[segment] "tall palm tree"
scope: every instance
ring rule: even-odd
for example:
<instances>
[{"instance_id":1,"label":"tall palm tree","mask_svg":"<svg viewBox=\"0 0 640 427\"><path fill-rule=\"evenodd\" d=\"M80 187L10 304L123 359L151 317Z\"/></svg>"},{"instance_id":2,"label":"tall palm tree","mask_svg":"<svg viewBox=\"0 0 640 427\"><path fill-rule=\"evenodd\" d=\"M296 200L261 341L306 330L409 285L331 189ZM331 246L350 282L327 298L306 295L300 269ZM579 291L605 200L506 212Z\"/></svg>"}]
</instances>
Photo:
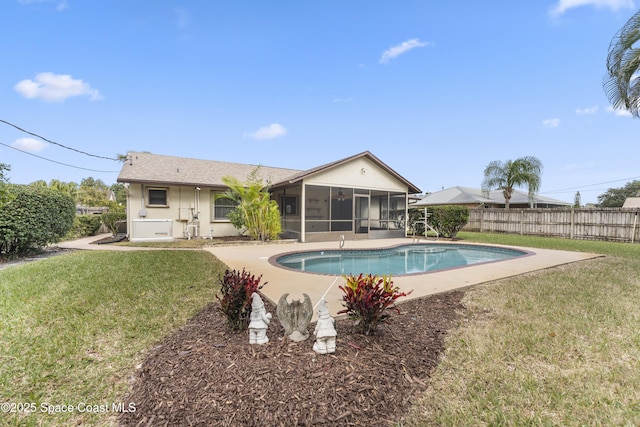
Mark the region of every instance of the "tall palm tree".
<instances>
[{"instance_id":1,"label":"tall palm tree","mask_svg":"<svg viewBox=\"0 0 640 427\"><path fill-rule=\"evenodd\" d=\"M615 109L626 109L636 118L640 117L640 50L634 46L640 39L640 10L634 14L612 39L609 48L607 59L607 66L608 74L604 79L603 86L609 100Z\"/></svg>"},{"instance_id":2,"label":"tall palm tree","mask_svg":"<svg viewBox=\"0 0 640 427\"><path fill-rule=\"evenodd\" d=\"M482 191L486 193L493 189L497 189L502 190L505 200L505 208L508 210L514 187L526 186L528 190L530 202L533 198L533 195L538 191L541 183L541 176L543 165L539 159L533 156L526 156L513 161L509 160L504 163L500 161L493 161L487 165L484 171L484 179L482 183Z\"/></svg>"}]
</instances>

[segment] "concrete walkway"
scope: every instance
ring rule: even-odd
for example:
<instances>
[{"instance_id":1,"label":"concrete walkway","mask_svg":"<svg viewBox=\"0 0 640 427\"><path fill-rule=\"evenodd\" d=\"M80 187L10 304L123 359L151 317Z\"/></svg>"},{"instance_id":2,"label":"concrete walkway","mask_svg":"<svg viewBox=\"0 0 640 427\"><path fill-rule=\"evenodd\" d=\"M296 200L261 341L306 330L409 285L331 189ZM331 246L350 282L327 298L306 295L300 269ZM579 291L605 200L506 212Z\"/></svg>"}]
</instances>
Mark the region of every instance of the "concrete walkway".
<instances>
[{"instance_id":1,"label":"concrete walkway","mask_svg":"<svg viewBox=\"0 0 640 427\"><path fill-rule=\"evenodd\" d=\"M124 251L147 250L155 250L162 249L166 250L171 248L160 248L123 246L112 244L99 244L93 243L105 238L113 236L111 233L101 234L102 235L91 236L72 241L61 242L55 245L56 246L62 249L87 250L107 250Z\"/></svg>"},{"instance_id":2,"label":"concrete walkway","mask_svg":"<svg viewBox=\"0 0 640 427\"><path fill-rule=\"evenodd\" d=\"M278 267L270 263L269 259L275 255L293 251L338 250L338 242L324 242L322 243L262 244L239 246L220 246L203 248L213 254L232 269L240 270L244 268L252 274L262 275L262 282L269 283L260 291L275 304L284 293L289 293L289 302L293 299L302 299L302 294L307 293L315 305L324 295L330 312L334 315L343 308L341 304L342 293L337 286L344 285L344 279L339 276L323 275L297 272ZM404 292L413 291L409 298L415 298L466 287L503 278L583 260L600 257L596 254L528 248L517 248L529 251L531 255L514 259L416 275L396 276L391 279ZM366 249L388 247L403 244L412 244L412 239L387 239L375 240L346 241L344 249Z\"/></svg>"}]
</instances>

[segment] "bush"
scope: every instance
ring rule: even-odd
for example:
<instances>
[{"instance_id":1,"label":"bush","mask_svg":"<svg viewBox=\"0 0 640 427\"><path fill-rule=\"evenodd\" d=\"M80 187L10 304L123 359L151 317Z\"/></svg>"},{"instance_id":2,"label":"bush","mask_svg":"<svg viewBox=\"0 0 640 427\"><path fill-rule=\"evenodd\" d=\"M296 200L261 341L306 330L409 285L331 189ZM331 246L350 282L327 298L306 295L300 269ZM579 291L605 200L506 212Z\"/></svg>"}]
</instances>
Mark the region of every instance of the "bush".
<instances>
[{"instance_id":1,"label":"bush","mask_svg":"<svg viewBox=\"0 0 640 427\"><path fill-rule=\"evenodd\" d=\"M100 215L102 222L112 233L115 236L118 232L118 222L126 220L126 213L123 211L110 211L104 213Z\"/></svg>"},{"instance_id":2,"label":"bush","mask_svg":"<svg viewBox=\"0 0 640 427\"><path fill-rule=\"evenodd\" d=\"M462 206L448 205L446 206L439 206L431 209L430 225L441 235L445 237L455 238L458 232L468 223L469 215L469 209Z\"/></svg>"},{"instance_id":3,"label":"bush","mask_svg":"<svg viewBox=\"0 0 640 427\"><path fill-rule=\"evenodd\" d=\"M71 197L62 193L48 189L21 185L10 185L7 190L11 196L11 200L0 207L0 253L9 254L22 254L42 249L48 244L57 242L65 236L73 226L75 215L75 204Z\"/></svg>"},{"instance_id":4,"label":"bush","mask_svg":"<svg viewBox=\"0 0 640 427\"><path fill-rule=\"evenodd\" d=\"M346 308L338 312L338 314L346 314L355 321L356 329L361 333L367 335L374 333L378 324L385 321L389 316L385 311L390 308L399 310L392 306L398 298L406 296L412 292L407 293L399 292L399 287L394 287L390 277L386 276L379 277L370 274L365 276L361 274L358 276L351 275L345 276L346 281L346 285L338 287L344 292L343 299L343 304Z\"/></svg>"},{"instance_id":5,"label":"bush","mask_svg":"<svg viewBox=\"0 0 640 427\"><path fill-rule=\"evenodd\" d=\"M259 285L262 276L256 277L243 269L242 272L234 270L226 270L222 279L220 279L221 287L221 296L216 294L216 298L220 301L220 311L226 316L229 326L236 331L241 331L247 329L251 312L252 294L262 288L266 283Z\"/></svg>"},{"instance_id":6,"label":"bush","mask_svg":"<svg viewBox=\"0 0 640 427\"><path fill-rule=\"evenodd\" d=\"M101 226L102 222L100 215L86 214L81 215L76 215L74 219L74 223L72 228L66 237L72 239L96 235Z\"/></svg>"}]
</instances>

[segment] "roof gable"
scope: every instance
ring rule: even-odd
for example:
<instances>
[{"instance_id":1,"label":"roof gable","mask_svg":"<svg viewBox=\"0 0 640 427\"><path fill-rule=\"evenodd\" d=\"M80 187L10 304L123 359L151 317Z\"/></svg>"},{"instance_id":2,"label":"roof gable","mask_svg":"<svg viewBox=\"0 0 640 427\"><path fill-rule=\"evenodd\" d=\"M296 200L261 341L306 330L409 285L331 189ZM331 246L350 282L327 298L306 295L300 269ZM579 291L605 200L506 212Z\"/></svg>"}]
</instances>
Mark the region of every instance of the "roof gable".
<instances>
[{"instance_id":1,"label":"roof gable","mask_svg":"<svg viewBox=\"0 0 640 427\"><path fill-rule=\"evenodd\" d=\"M408 193L412 194L419 193L421 190L403 177L394 170L368 151L364 151L364 152L316 167L302 171L279 182L273 182L274 186L290 184L300 182L306 178L310 177L331 169L341 166L345 164L364 157L371 161L387 173L408 187Z\"/></svg>"}]
</instances>

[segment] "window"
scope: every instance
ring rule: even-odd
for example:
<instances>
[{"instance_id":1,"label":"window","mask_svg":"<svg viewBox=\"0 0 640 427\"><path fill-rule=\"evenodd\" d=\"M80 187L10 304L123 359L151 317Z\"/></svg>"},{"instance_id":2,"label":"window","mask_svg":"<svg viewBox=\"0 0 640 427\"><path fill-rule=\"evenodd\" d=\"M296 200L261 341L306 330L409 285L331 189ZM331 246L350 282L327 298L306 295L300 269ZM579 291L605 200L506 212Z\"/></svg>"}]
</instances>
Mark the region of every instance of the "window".
<instances>
[{"instance_id":1,"label":"window","mask_svg":"<svg viewBox=\"0 0 640 427\"><path fill-rule=\"evenodd\" d=\"M222 193L212 193L213 219L217 221L228 221L228 215L238 204L236 201L230 198L222 196Z\"/></svg>"},{"instance_id":2,"label":"window","mask_svg":"<svg viewBox=\"0 0 640 427\"><path fill-rule=\"evenodd\" d=\"M281 195L280 211L281 215L294 215L294 216L298 215L297 202L297 196L289 196Z\"/></svg>"},{"instance_id":3,"label":"window","mask_svg":"<svg viewBox=\"0 0 640 427\"><path fill-rule=\"evenodd\" d=\"M153 206L168 206L168 189L164 188L148 188L148 205Z\"/></svg>"}]
</instances>

